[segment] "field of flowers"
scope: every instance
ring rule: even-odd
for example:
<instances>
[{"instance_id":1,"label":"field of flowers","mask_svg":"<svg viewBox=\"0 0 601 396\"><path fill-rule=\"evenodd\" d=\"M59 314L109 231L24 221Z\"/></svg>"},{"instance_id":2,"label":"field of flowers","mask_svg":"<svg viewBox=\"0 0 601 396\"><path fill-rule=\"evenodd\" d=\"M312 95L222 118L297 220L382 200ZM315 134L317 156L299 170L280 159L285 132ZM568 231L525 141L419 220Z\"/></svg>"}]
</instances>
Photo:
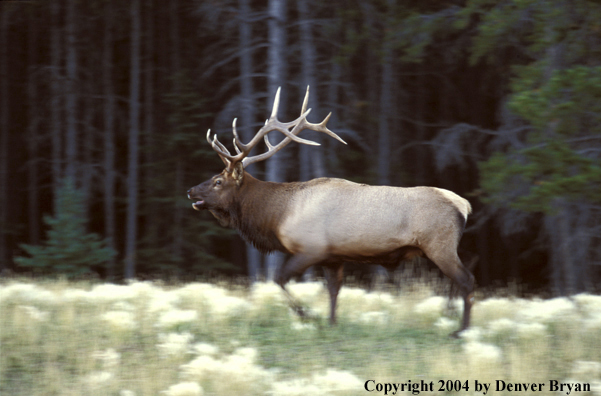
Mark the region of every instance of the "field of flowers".
<instances>
[{"instance_id":1,"label":"field of flowers","mask_svg":"<svg viewBox=\"0 0 601 396\"><path fill-rule=\"evenodd\" d=\"M365 383L434 382L435 390L419 394L446 394L437 390L438 380L493 382L497 380L518 383L578 382L591 384L590 394L601 395L601 296L584 294L547 300L498 297L485 299L478 296L473 311L473 327L456 340L447 335L457 328L462 306L456 300L457 312L447 311L447 298L434 295L432 286L414 284L393 293L383 290L369 293L358 287L343 287L339 299L339 326L327 326L327 292L320 282L292 284L289 290L310 309L312 319L304 322L291 312L279 287L271 283L258 283L249 287L230 283L194 283L171 285L149 282L135 282L123 285L60 281L5 280L0 286L0 394L16 396L58 395L181 396L214 395L376 395L384 392L365 392ZM530 394L526 392L491 392L487 394ZM566 394L551 391L547 388L535 394ZM481 394L472 387L460 394Z\"/></svg>"}]
</instances>

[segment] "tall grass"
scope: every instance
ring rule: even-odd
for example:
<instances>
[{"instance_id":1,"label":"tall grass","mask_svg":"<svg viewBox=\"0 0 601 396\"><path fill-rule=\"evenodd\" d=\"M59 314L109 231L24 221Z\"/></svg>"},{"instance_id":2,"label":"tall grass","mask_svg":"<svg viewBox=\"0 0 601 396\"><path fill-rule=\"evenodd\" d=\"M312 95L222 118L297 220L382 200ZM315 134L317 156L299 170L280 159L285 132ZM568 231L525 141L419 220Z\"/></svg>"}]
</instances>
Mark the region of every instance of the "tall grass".
<instances>
[{"instance_id":1,"label":"tall grass","mask_svg":"<svg viewBox=\"0 0 601 396\"><path fill-rule=\"evenodd\" d=\"M401 293L369 292L357 287L343 287L339 299L339 326L327 326L328 296L322 283L291 284L290 291L312 311L312 320L304 322L291 312L279 287L269 283L258 283L249 288L230 284L193 283L168 286L149 282L135 282L125 286L61 281L26 281L10 280L0 285L0 394L5 395L112 395L127 396L158 395L365 395L365 381L373 379L376 383L434 381L435 390L420 394L444 394L436 389L439 380L468 380L472 388L462 394L476 394L472 382L548 382L553 379L562 382L576 381L591 383L592 394L601 395L601 297L587 294L548 300L509 298L479 299L473 309L473 327L457 341L447 335L459 326L460 303L457 313L448 313L446 298L434 295L431 287L422 284L405 289ZM548 387L539 395L550 394Z\"/></svg>"}]
</instances>

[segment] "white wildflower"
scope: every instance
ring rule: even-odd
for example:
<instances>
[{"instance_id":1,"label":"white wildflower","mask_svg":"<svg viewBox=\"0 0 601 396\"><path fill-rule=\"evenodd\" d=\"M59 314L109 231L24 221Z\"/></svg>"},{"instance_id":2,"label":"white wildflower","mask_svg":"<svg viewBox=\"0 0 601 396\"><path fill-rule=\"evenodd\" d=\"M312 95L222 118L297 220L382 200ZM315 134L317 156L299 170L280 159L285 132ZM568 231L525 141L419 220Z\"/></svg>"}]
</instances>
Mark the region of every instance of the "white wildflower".
<instances>
[{"instance_id":1,"label":"white wildflower","mask_svg":"<svg viewBox=\"0 0 601 396\"><path fill-rule=\"evenodd\" d=\"M191 349L192 353L199 355L217 355L219 351L218 347L214 345L206 343L197 343L193 345Z\"/></svg>"},{"instance_id":2,"label":"white wildflower","mask_svg":"<svg viewBox=\"0 0 601 396\"><path fill-rule=\"evenodd\" d=\"M201 355L196 358L190 362L186 364L179 366L185 379L195 379L200 381L211 376L219 367L222 363L220 361L210 356L205 355Z\"/></svg>"},{"instance_id":3,"label":"white wildflower","mask_svg":"<svg viewBox=\"0 0 601 396\"><path fill-rule=\"evenodd\" d=\"M516 307L520 305L520 301L514 301L507 298L496 298L495 297L486 299L475 304L473 310L475 316L482 317L485 321L511 317L513 317Z\"/></svg>"},{"instance_id":4,"label":"white wildflower","mask_svg":"<svg viewBox=\"0 0 601 396\"><path fill-rule=\"evenodd\" d=\"M114 368L120 364L121 355L112 348L109 348L103 351L99 350L92 353L92 358L101 362L102 366L104 370L109 370Z\"/></svg>"},{"instance_id":5,"label":"white wildflower","mask_svg":"<svg viewBox=\"0 0 601 396\"><path fill-rule=\"evenodd\" d=\"M338 298L341 304L346 304L344 305L353 306L355 309L359 309L365 304L367 292L364 290L359 288L345 287L340 290Z\"/></svg>"},{"instance_id":6,"label":"white wildflower","mask_svg":"<svg viewBox=\"0 0 601 396\"><path fill-rule=\"evenodd\" d=\"M247 301L241 298L229 295L227 290L211 284L203 283L192 283L176 291L176 295L198 307L205 307L212 315L223 316L227 316L236 315L248 309L250 305Z\"/></svg>"},{"instance_id":7,"label":"white wildflower","mask_svg":"<svg viewBox=\"0 0 601 396\"><path fill-rule=\"evenodd\" d=\"M241 298L226 295L222 295L219 299L211 299L210 302L211 303L210 308L212 314L227 316L237 315L249 309L250 305L248 302Z\"/></svg>"},{"instance_id":8,"label":"white wildflower","mask_svg":"<svg viewBox=\"0 0 601 396\"><path fill-rule=\"evenodd\" d=\"M373 324L377 325L386 324L389 318L387 312L377 311L371 311L369 312L365 312L360 314L358 320L362 323Z\"/></svg>"},{"instance_id":9,"label":"white wildflower","mask_svg":"<svg viewBox=\"0 0 601 396\"><path fill-rule=\"evenodd\" d=\"M519 310L516 316L523 322L548 322L560 319L565 319L565 317L575 312L575 304L567 298L563 297L547 300L534 300L527 303L525 307Z\"/></svg>"},{"instance_id":10,"label":"white wildflower","mask_svg":"<svg viewBox=\"0 0 601 396\"><path fill-rule=\"evenodd\" d=\"M304 323L296 321L294 321L291 325L291 329L297 331L312 331L316 330L316 326L314 324L308 323Z\"/></svg>"},{"instance_id":11,"label":"white wildflower","mask_svg":"<svg viewBox=\"0 0 601 396\"><path fill-rule=\"evenodd\" d=\"M468 342L478 342L482 337L484 332L481 328L474 326L472 326L467 329L462 331L459 335L459 336Z\"/></svg>"},{"instance_id":12,"label":"white wildflower","mask_svg":"<svg viewBox=\"0 0 601 396\"><path fill-rule=\"evenodd\" d=\"M153 292L147 302L147 311L150 313L154 313L168 311L175 309L175 306L180 302L180 297L177 293L164 291L158 289Z\"/></svg>"},{"instance_id":13,"label":"white wildflower","mask_svg":"<svg viewBox=\"0 0 601 396\"><path fill-rule=\"evenodd\" d=\"M326 392L337 391L356 391L361 390L363 383L360 379L353 374L347 371L328 369L324 375L318 374L313 376L313 383Z\"/></svg>"},{"instance_id":14,"label":"white wildflower","mask_svg":"<svg viewBox=\"0 0 601 396\"><path fill-rule=\"evenodd\" d=\"M571 297L578 305L586 309L586 310L601 311L601 295L594 295L582 293Z\"/></svg>"},{"instance_id":15,"label":"white wildflower","mask_svg":"<svg viewBox=\"0 0 601 396\"><path fill-rule=\"evenodd\" d=\"M496 319L489 323L488 328L489 332L494 335L495 334L500 334L509 333L515 331L518 325L517 323L510 319L506 318L502 318L500 319Z\"/></svg>"},{"instance_id":16,"label":"white wildflower","mask_svg":"<svg viewBox=\"0 0 601 396\"><path fill-rule=\"evenodd\" d=\"M572 366L571 375L576 378L586 381L593 379L601 379L601 363L594 361L575 361Z\"/></svg>"},{"instance_id":17,"label":"white wildflower","mask_svg":"<svg viewBox=\"0 0 601 396\"><path fill-rule=\"evenodd\" d=\"M46 304L59 302L60 300L58 295L48 290L46 290L34 284L26 283L14 283L0 288L0 301L8 301L9 299L36 304Z\"/></svg>"},{"instance_id":18,"label":"white wildflower","mask_svg":"<svg viewBox=\"0 0 601 396\"><path fill-rule=\"evenodd\" d=\"M168 390L160 392L168 396L199 396L203 395L203 389L198 383L194 382L181 382L183 383L176 384L169 387Z\"/></svg>"},{"instance_id":19,"label":"white wildflower","mask_svg":"<svg viewBox=\"0 0 601 396\"><path fill-rule=\"evenodd\" d=\"M33 306L24 306L22 305L18 307L18 308L27 314L30 319L34 321L40 322L45 321L47 320L49 316L49 312L39 310L39 309Z\"/></svg>"},{"instance_id":20,"label":"white wildflower","mask_svg":"<svg viewBox=\"0 0 601 396\"><path fill-rule=\"evenodd\" d=\"M251 292L251 297L258 309L261 306L274 304L281 305L285 303L285 299L284 294L280 286L279 286L273 282L256 282L252 285Z\"/></svg>"},{"instance_id":21,"label":"white wildflower","mask_svg":"<svg viewBox=\"0 0 601 396\"><path fill-rule=\"evenodd\" d=\"M165 312L160 315L157 325L164 328L170 327L186 323L195 322L198 318L198 312L195 310L185 310L173 309Z\"/></svg>"},{"instance_id":22,"label":"white wildflower","mask_svg":"<svg viewBox=\"0 0 601 396\"><path fill-rule=\"evenodd\" d=\"M292 295L297 298L305 304L312 305L322 300L322 296L325 291L324 285L320 282L306 282L302 283L290 283L287 287Z\"/></svg>"},{"instance_id":23,"label":"white wildflower","mask_svg":"<svg viewBox=\"0 0 601 396\"><path fill-rule=\"evenodd\" d=\"M89 374L84 378L84 382L88 385L93 387L97 387L104 386L107 382L111 381L114 377L113 373L106 371L96 371L98 372L93 372Z\"/></svg>"},{"instance_id":24,"label":"white wildflower","mask_svg":"<svg viewBox=\"0 0 601 396\"><path fill-rule=\"evenodd\" d=\"M348 391L353 392L362 389L363 382L353 374L349 372L331 369L328 369L325 374L314 373L311 378L294 379L283 381L273 382L271 391L268 393L274 396L319 396L332 394L329 392L343 392Z\"/></svg>"},{"instance_id":25,"label":"white wildflower","mask_svg":"<svg viewBox=\"0 0 601 396\"><path fill-rule=\"evenodd\" d=\"M126 301L118 301L113 304L111 308L114 310L123 311L133 311L137 308L134 305Z\"/></svg>"},{"instance_id":26,"label":"white wildflower","mask_svg":"<svg viewBox=\"0 0 601 396\"><path fill-rule=\"evenodd\" d=\"M446 306L446 298L439 296L432 296L419 303L414 306L413 310L414 312L423 316L432 318L440 316L444 310Z\"/></svg>"},{"instance_id":27,"label":"white wildflower","mask_svg":"<svg viewBox=\"0 0 601 396\"><path fill-rule=\"evenodd\" d=\"M458 327L458 322L445 317L441 317L437 319L437 320L434 324L435 327L442 331L449 331Z\"/></svg>"},{"instance_id":28,"label":"white wildflower","mask_svg":"<svg viewBox=\"0 0 601 396\"><path fill-rule=\"evenodd\" d=\"M521 338L535 338L540 337L546 335L546 331L547 327L543 324L534 322L536 323L521 323L517 324L516 329L517 334Z\"/></svg>"},{"instance_id":29,"label":"white wildflower","mask_svg":"<svg viewBox=\"0 0 601 396\"><path fill-rule=\"evenodd\" d=\"M500 348L494 345L480 342L478 341L471 341L464 344L463 347L464 351L467 356L468 360L473 363L478 364L486 362L491 363L495 363L500 361L502 357L502 352Z\"/></svg>"},{"instance_id":30,"label":"white wildflower","mask_svg":"<svg viewBox=\"0 0 601 396\"><path fill-rule=\"evenodd\" d=\"M272 388L269 394L275 396L324 396L324 391L307 379L292 379L294 380L279 381L272 384Z\"/></svg>"},{"instance_id":31,"label":"white wildflower","mask_svg":"<svg viewBox=\"0 0 601 396\"><path fill-rule=\"evenodd\" d=\"M69 288L61 292L61 297L60 297L62 301L67 303L80 302L88 302L90 299L90 292L82 289L74 288Z\"/></svg>"},{"instance_id":32,"label":"white wildflower","mask_svg":"<svg viewBox=\"0 0 601 396\"><path fill-rule=\"evenodd\" d=\"M589 317L583 319L583 324L585 328L590 329L601 329L601 312L597 312L599 313L589 313Z\"/></svg>"},{"instance_id":33,"label":"white wildflower","mask_svg":"<svg viewBox=\"0 0 601 396\"><path fill-rule=\"evenodd\" d=\"M128 330L132 330L136 327L136 323L134 318L134 314L128 311L108 311L101 316L102 319L118 329Z\"/></svg>"},{"instance_id":34,"label":"white wildflower","mask_svg":"<svg viewBox=\"0 0 601 396\"><path fill-rule=\"evenodd\" d=\"M36 289L35 285L27 283L14 283L0 287L0 301L5 302L13 298L17 299L21 297L21 295L32 292Z\"/></svg>"},{"instance_id":35,"label":"white wildflower","mask_svg":"<svg viewBox=\"0 0 601 396\"><path fill-rule=\"evenodd\" d=\"M597 396L601 396L601 380L595 380L590 382L590 386L592 395Z\"/></svg>"},{"instance_id":36,"label":"white wildflower","mask_svg":"<svg viewBox=\"0 0 601 396\"><path fill-rule=\"evenodd\" d=\"M364 300L363 302L364 306L372 309L382 307L386 307L391 306L394 300L392 296L388 293L376 292L372 292L370 293L366 293L363 298Z\"/></svg>"},{"instance_id":37,"label":"white wildflower","mask_svg":"<svg viewBox=\"0 0 601 396\"><path fill-rule=\"evenodd\" d=\"M185 353L188 349L189 343L193 340L193 335L187 332L185 333L178 333L160 334L158 335L160 343L156 345L162 356L172 356Z\"/></svg>"},{"instance_id":38,"label":"white wildflower","mask_svg":"<svg viewBox=\"0 0 601 396\"><path fill-rule=\"evenodd\" d=\"M93 303L107 303L130 299L132 299L136 297L135 289L125 285L118 285L110 283L103 283L93 287L88 296L89 301Z\"/></svg>"},{"instance_id":39,"label":"white wildflower","mask_svg":"<svg viewBox=\"0 0 601 396\"><path fill-rule=\"evenodd\" d=\"M184 378L191 380L203 381L209 379L215 381L221 379L240 383L253 384L263 381L267 382L271 379L272 373L260 366L255 364L257 353L256 349L252 348L239 348L232 354L219 359L204 355L198 357L192 361L180 367Z\"/></svg>"}]
</instances>

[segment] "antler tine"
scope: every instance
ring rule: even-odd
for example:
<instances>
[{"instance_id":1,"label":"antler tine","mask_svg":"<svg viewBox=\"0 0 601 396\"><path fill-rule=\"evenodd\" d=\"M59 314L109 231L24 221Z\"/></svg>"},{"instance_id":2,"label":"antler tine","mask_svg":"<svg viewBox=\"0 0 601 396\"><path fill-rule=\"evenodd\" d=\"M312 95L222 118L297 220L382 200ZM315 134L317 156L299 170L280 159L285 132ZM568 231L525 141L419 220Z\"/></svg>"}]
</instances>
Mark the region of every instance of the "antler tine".
<instances>
[{"instance_id":1,"label":"antler tine","mask_svg":"<svg viewBox=\"0 0 601 396\"><path fill-rule=\"evenodd\" d=\"M236 138L233 138L233 144L237 154L241 154L242 153L238 147L237 145L237 141Z\"/></svg>"},{"instance_id":2,"label":"antler tine","mask_svg":"<svg viewBox=\"0 0 601 396\"><path fill-rule=\"evenodd\" d=\"M266 134L264 137L264 141L267 147L268 147L268 151L274 148L273 144L272 146L271 144L269 140L268 141L268 137Z\"/></svg>"},{"instance_id":3,"label":"antler tine","mask_svg":"<svg viewBox=\"0 0 601 396\"><path fill-rule=\"evenodd\" d=\"M302 106L301 111L301 117L303 113L305 113L307 108L309 96L309 90L310 86L307 86L306 94L305 95Z\"/></svg>"},{"instance_id":4,"label":"antler tine","mask_svg":"<svg viewBox=\"0 0 601 396\"><path fill-rule=\"evenodd\" d=\"M280 98L281 87L278 87L274 100L272 111L270 118L271 119L276 119L277 117L277 113L279 108L279 104Z\"/></svg>"},{"instance_id":5,"label":"antler tine","mask_svg":"<svg viewBox=\"0 0 601 396\"><path fill-rule=\"evenodd\" d=\"M221 154L226 155L230 160L232 156L228 149L220 142L218 141L217 136L215 133L211 142L211 143L214 149L216 149L216 148L220 150Z\"/></svg>"},{"instance_id":6,"label":"antler tine","mask_svg":"<svg viewBox=\"0 0 601 396\"><path fill-rule=\"evenodd\" d=\"M316 131L325 133L330 136L334 138L342 143L346 145L347 143L335 133L328 129L326 125L330 118L332 114L331 111L322 122L318 124L314 124L307 122L307 126L311 129Z\"/></svg>"},{"instance_id":7,"label":"antler tine","mask_svg":"<svg viewBox=\"0 0 601 396\"><path fill-rule=\"evenodd\" d=\"M212 141L210 138L210 129L209 129L206 136L207 140L211 145L213 149L217 152L219 156L228 168L231 164L230 160L231 156L229 152L217 139L216 134L213 139ZM223 150L219 147L220 145L223 149Z\"/></svg>"}]
</instances>

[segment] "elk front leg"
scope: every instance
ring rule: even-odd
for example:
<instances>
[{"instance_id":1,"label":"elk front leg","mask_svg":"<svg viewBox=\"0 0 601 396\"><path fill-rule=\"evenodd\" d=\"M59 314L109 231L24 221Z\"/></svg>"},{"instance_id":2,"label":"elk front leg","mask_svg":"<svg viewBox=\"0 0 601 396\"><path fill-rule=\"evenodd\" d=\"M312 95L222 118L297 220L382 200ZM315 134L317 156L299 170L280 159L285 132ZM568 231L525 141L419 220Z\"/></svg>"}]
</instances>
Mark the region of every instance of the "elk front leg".
<instances>
[{"instance_id":1,"label":"elk front leg","mask_svg":"<svg viewBox=\"0 0 601 396\"><path fill-rule=\"evenodd\" d=\"M335 326L336 322L336 310L337 298L341 287L343 282L343 278L344 268L342 264L337 264L335 265L327 265L323 267L325 277L327 282L327 286L330 297L330 324Z\"/></svg>"},{"instance_id":2,"label":"elk front leg","mask_svg":"<svg viewBox=\"0 0 601 396\"><path fill-rule=\"evenodd\" d=\"M281 266L276 275L275 281L284 291L289 301L291 307L299 316L303 317L307 316L305 310L299 302L288 291L285 286L293 276L302 274L309 267L323 260L323 257L303 254L297 254Z\"/></svg>"}]
</instances>

